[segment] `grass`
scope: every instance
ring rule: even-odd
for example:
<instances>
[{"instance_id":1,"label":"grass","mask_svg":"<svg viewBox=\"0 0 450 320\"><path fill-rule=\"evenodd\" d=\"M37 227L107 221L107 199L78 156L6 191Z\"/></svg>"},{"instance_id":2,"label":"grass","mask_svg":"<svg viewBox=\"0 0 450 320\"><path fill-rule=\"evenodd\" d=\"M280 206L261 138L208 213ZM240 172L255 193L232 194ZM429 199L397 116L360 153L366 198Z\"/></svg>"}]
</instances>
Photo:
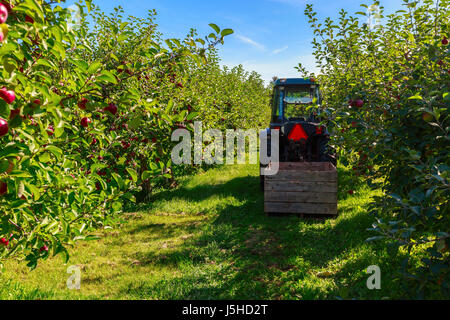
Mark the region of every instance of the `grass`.
<instances>
[{"instance_id":1,"label":"grass","mask_svg":"<svg viewBox=\"0 0 450 320\"><path fill-rule=\"evenodd\" d=\"M43 262L31 273L22 263L7 261L5 271L0 277L0 299L334 299L338 298L375 299L402 297L401 286L392 279L401 257L392 256L384 243L366 243L365 239L373 235L366 230L374 220L365 210L373 195L378 194L362 184L350 186L352 173L340 167L339 218L324 220L300 219L296 217L267 217L263 212L263 194L259 190L258 167L253 165L219 167L181 180L179 188L157 194L150 205L139 207L135 213L126 214L127 222L119 230L103 230L101 240L81 243L71 251L71 261L65 266L59 256ZM369 265L379 265L382 273L381 290L369 290L366 286L367 275L365 271ZM81 290L68 290L65 284L69 276L66 271L69 265L79 265L82 271ZM355 196L349 196L346 192L350 188L355 190Z\"/></svg>"}]
</instances>

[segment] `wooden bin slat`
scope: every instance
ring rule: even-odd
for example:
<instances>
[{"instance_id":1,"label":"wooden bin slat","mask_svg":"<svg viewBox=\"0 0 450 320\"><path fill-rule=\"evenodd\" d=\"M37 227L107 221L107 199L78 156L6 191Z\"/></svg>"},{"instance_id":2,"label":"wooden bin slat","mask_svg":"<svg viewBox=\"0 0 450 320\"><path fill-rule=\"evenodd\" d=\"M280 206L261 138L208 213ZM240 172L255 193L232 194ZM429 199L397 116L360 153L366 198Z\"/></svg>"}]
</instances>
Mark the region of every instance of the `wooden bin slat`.
<instances>
[{"instance_id":1,"label":"wooden bin slat","mask_svg":"<svg viewBox=\"0 0 450 320\"><path fill-rule=\"evenodd\" d=\"M282 162L278 164L279 168L279 170L283 171L290 170L298 170L319 171L332 171L334 168L333 164L329 162Z\"/></svg>"},{"instance_id":2,"label":"wooden bin slat","mask_svg":"<svg viewBox=\"0 0 450 320\"><path fill-rule=\"evenodd\" d=\"M278 191L307 192L337 192L337 182L315 182L293 181L276 181L278 180L269 181L265 180L265 191Z\"/></svg>"},{"instance_id":3,"label":"wooden bin slat","mask_svg":"<svg viewBox=\"0 0 450 320\"><path fill-rule=\"evenodd\" d=\"M311 182L318 182L337 181L337 172L333 171L280 171L275 175L268 175L264 178L269 181L278 180L298 181Z\"/></svg>"},{"instance_id":4,"label":"wooden bin slat","mask_svg":"<svg viewBox=\"0 0 450 320\"><path fill-rule=\"evenodd\" d=\"M318 214L337 215L337 204L329 204L307 203L287 203L269 202L265 202L265 212L272 213L282 213L305 214Z\"/></svg>"},{"instance_id":5,"label":"wooden bin slat","mask_svg":"<svg viewBox=\"0 0 450 320\"><path fill-rule=\"evenodd\" d=\"M265 192L265 201L270 202L277 202L300 203L314 203L335 204L337 201L337 193L312 192L277 192L274 191L270 192Z\"/></svg>"}]
</instances>

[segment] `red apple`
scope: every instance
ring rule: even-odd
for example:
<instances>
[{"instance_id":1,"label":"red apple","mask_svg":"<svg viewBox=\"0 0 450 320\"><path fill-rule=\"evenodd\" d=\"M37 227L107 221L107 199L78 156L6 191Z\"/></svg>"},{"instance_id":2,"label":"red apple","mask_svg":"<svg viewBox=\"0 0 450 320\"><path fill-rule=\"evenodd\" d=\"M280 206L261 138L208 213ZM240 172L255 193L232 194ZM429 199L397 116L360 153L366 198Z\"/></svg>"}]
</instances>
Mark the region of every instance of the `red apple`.
<instances>
[{"instance_id":1,"label":"red apple","mask_svg":"<svg viewBox=\"0 0 450 320\"><path fill-rule=\"evenodd\" d=\"M20 111L22 110L19 109L15 109L11 111L10 114L10 119L12 119L19 115L20 115Z\"/></svg>"},{"instance_id":2,"label":"red apple","mask_svg":"<svg viewBox=\"0 0 450 320\"><path fill-rule=\"evenodd\" d=\"M43 246L38 250L41 252L45 252L43 251L48 252L49 250L49 248L45 245Z\"/></svg>"},{"instance_id":3,"label":"red apple","mask_svg":"<svg viewBox=\"0 0 450 320\"><path fill-rule=\"evenodd\" d=\"M0 4L0 24L1 24L5 23L8 17L8 11L7 6L6 8L4 4Z\"/></svg>"},{"instance_id":4,"label":"red apple","mask_svg":"<svg viewBox=\"0 0 450 320\"><path fill-rule=\"evenodd\" d=\"M82 127L87 128L88 126L91 122L91 120L89 118L85 117L81 119L81 126L84 126Z\"/></svg>"},{"instance_id":5,"label":"red apple","mask_svg":"<svg viewBox=\"0 0 450 320\"><path fill-rule=\"evenodd\" d=\"M1 137L7 134L9 129L8 122L5 120L1 118L0 119L0 137Z\"/></svg>"},{"instance_id":6,"label":"red apple","mask_svg":"<svg viewBox=\"0 0 450 320\"><path fill-rule=\"evenodd\" d=\"M8 160L9 164L8 169L7 167L6 173L9 174L13 171L14 167L14 163L10 160ZM20 161L19 159L18 161Z\"/></svg>"},{"instance_id":7,"label":"red apple","mask_svg":"<svg viewBox=\"0 0 450 320\"><path fill-rule=\"evenodd\" d=\"M112 103L111 103L103 110L108 111L112 114L115 115L116 115L118 111L118 109L117 105L116 105Z\"/></svg>"},{"instance_id":8,"label":"red apple","mask_svg":"<svg viewBox=\"0 0 450 320\"><path fill-rule=\"evenodd\" d=\"M86 98L82 98L78 103L78 107L83 110L87 109L86 108L86 104L90 101Z\"/></svg>"},{"instance_id":9,"label":"red apple","mask_svg":"<svg viewBox=\"0 0 450 320\"><path fill-rule=\"evenodd\" d=\"M32 100L34 101L32 102L34 106L40 106L41 104L41 103L40 99L34 99L36 100Z\"/></svg>"},{"instance_id":10,"label":"red apple","mask_svg":"<svg viewBox=\"0 0 450 320\"><path fill-rule=\"evenodd\" d=\"M52 136L54 133L54 127L51 125L50 125L47 130L47 134L50 136Z\"/></svg>"},{"instance_id":11,"label":"red apple","mask_svg":"<svg viewBox=\"0 0 450 320\"><path fill-rule=\"evenodd\" d=\"M0 240L0 244L5 245L3 246L8 246L9 245L9 241L4 238L1 238Z\"/></svg>"},{"instance_id":12,"label":"red apple","mask_svg":"<svg viewBox=\"0 0 450 320\"><path fill-rule=\"evenodd\" d=\"M358 109L359 108L363 107L364 103L364 101L360 99L359 99L355 101L355 105Z\"/></svg>"},{"instance_id":13,"label":"red apple","mask_svg":"<svg viewBox=\"0 0 450 320\"><path fill-rule=\"evenodd\" d=\"M0 196L1 196L7 193L8 190L7 185L5 182L0 182Z\"/></svg>"},{"instance_id":14,"label":"red apple","mask_svg":"<svg viewBox=\"0 0 450 320\"><path fill-rule=\"evenodd\" d=\"M432 115L428 113L423 113L422 117L424 121L429 122L431 122L433 119L433 115Z\"/></svg>"},{"instance_id":15,"label":"red apple","mask_svg":"<svg viewBox=\"0 0 450 320\"><path fill-rule=\"evenodd\" d=\"M447 38L445 36L442 40L442 44L444 45L448 45L448 43L449 43Z\"/></svg>"},{"instance_id":16,"label":"red apple","mask_svg":"<svg viewBox=\"0 0 450 320\"><path fill-rule=\"evenodd\" d=\"M27 15L26 14L25 20L28 24L29 23L33 24L34 23L34 19L31 17Z\"/></svg>"},{"instance_id":17,"label":"red apple","mask_svg":"<svg viewBox=\"0 0 450 320\"><path fill-rule=\"evenodd\" d=\"M353 190L349 190L348 193L349 195L353 195L354 193L354 191Z\"/></svg>"},{"instance_id":18,"label":"red apple","mask_svg":"<svg viewBox=\"0 0 450 320\"><path fill-rule=\"evenodd\" d=\"M9 105L10 104L15 101L15 95L14 91L10 90L7 90L4 86L1 90L0 88L0 98L1 98L6 101Z\"/></svg>"},{"instance_id":19,"label":"red apple","mask_svg":"<svg viewBox=\"0 0 450 320\"><path fill-rule=\"evenodd\" d=\"M3 0L1 2L1 4L3 4L7 10L8 14L11 13L12 9L14 6L9 3L11 2Z\"/></svg>"}]
</instances>

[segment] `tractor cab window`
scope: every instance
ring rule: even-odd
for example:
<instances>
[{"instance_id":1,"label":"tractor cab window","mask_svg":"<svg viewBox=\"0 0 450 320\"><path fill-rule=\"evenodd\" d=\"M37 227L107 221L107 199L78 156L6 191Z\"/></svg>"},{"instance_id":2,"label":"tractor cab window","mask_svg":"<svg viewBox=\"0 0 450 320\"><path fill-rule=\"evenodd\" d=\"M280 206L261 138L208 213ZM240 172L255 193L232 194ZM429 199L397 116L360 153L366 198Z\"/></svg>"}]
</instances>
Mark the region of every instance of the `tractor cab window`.
<instances>
[{"instance_id":1,"label":"tractor cab window","mask_svg":"<svg viewBox=\"0 0 450 320\"><path fill-rule=\"evenodd\" d=\"M295 118L296 119L303 118L307 118L310 112L307 109L313 102L317 95L316 88L309 86L301 86L303 87L290 88L286 88L285 92L284 103L285 106L284 111L284 117L287 119Z\"/></svg>"},{"instance_id":2,"label":"tractor cab window","mask_svg":"<svg viewBox=\"0 0 450 320\"><path fill-rule=\"evenodd\" d=\"M281 90L278 88L276 88L273 93L272 100L272 122L276 122L279 121L280 115L280 110L279 105Z\"/></svg>"},{"instance_id":3,"label":"tractor cab window","mask_svg":"<svg viewBox=\"0 0 450 320\"><path fill-rule=\"evenodd\" d=\"M319 99L319 89L317 85L299 85L295 86L278 86L274 88L272 99L272 123L278 122L291 119L308 118L312 112L309 107L316 101Z\"/></svg>"},{"instance_id":4,"label":"tractor cab window","mask_svg":"<svg viewBox=\"0 0 450 320\"><path fill-rule=\"evenodd\" d=\"M286 95L284 99L285 103L288 104L309 104L313 102L313 98L312 93L310 90L298 90L292 91L288 90L290 91L286 91Z\"/></svg>"}]
</instances>

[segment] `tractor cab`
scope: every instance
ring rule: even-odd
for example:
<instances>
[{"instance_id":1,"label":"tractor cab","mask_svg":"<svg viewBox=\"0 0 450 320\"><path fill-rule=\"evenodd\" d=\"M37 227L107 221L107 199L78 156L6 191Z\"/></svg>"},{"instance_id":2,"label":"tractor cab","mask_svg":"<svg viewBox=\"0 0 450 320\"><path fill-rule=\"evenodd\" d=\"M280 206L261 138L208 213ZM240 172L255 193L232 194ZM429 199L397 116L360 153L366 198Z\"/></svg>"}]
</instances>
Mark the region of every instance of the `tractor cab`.
<instances>
[{"instance_id":1,"label":"tractor cab","mask_svg":"<svg viewBox=\"0 0 450 320\"><path fill-rule=\"evenodd\" d=\"M278 79L275 83L272 99L272 123L281 123L287 121L303 120L302 121L314 120L314 110L313 105L320 105L320 97L319 86L316 84L314 79Z\"/></svg>"},{"instance_id":2,"label":"tractor cab","mask_svg":"<svg viewBox=\"0 0 450 320\"><path fill-rule=\"evenodd\" d=\"M281 162L326 162L330 161L335 163L335 159L331 158L327 145L329 140L329 134L325 126L321 124L321 120L318 114L321 101L319 86L314 79L290 78L292 79L277 79L274 85L272 100L272 112L270 129L280 131L279 157Z\"/></svg>"}]
</instances>

